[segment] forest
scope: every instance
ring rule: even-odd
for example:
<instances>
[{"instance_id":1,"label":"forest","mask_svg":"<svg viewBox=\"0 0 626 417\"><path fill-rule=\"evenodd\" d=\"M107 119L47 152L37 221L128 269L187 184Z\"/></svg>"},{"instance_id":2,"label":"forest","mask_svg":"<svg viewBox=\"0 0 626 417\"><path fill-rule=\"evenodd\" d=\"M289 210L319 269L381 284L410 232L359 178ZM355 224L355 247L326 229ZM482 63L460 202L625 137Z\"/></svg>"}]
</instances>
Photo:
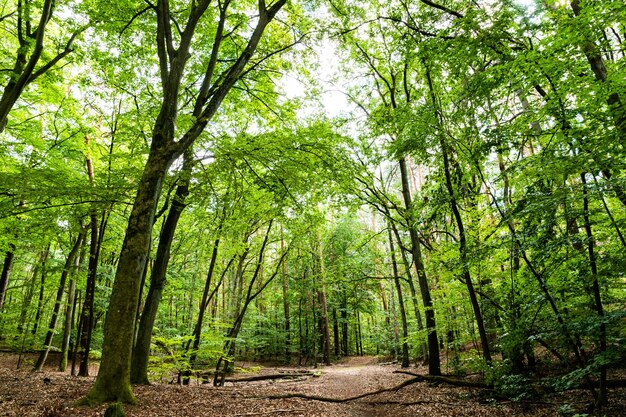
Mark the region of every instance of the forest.
<instances>
[{"instance_id":1,"label":"forest","mask_svg":"<svg viewBox=\"0 0 626 417\"><path fill-rule=\"evenodd\" d=\"M353 357L374 358L424 384L447 384L487 390L492 401L528 402L555 397L559 415L617 415L626 401L626 3L622 0L395 0L385 2L345 0L0 0L0 92L0 356L18 359L0 374L32 378L47 367L85 385L75 405L88 408L110 404L106 416L133 405L145 384L212 385L216 396L241 371L241 362L278 364L322 371ZM408 385L396 375L381 386ZM577 399L576 405L557 399L568 393ZM0 394L1 409L11 398Z\"/></svg>"}]
</instances>

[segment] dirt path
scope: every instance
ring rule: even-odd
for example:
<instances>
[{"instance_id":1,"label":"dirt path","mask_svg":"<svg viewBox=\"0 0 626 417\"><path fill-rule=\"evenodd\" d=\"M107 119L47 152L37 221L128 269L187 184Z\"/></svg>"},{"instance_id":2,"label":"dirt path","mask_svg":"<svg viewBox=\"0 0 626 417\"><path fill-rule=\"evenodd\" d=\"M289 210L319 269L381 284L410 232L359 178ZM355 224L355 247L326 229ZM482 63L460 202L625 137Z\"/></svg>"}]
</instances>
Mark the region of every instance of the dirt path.
<instances>
[{"instance_id":1,"label":"dirt path","mask_svg":"<svg viewBox=\"0 0 626 417\"><path fill-rule=\"evenodd\" d=\"M351 358L339 364L314 370L320 376L294 380L281 380L238 383L219 388L197 384L189 387L161 384L134 387L139 402L136 406L126 406L127 415L133 417L260 416L488 416L557 416L557 404L540 404L486 401L478 390L433 385L425 383L415 383L396 392L388 392L345 403L333 403L296 398L268 399L271 395L300 394L344 398L394 386L411 377L393 372L399 368L395 365L381 366L372 358ZM49 370L39 373L15 371L7 354L0 357L0 416L38 417L83 416L103 416L104 407L93 408L75 407L73 403L88 391L94 378L77 378ZM259 374L276 373L286 368L269 367L260 369ZM290 372L311 368L289 368ZM424 369L412 368L412 372L424 372Z\"/></svg>"}]
</instances>

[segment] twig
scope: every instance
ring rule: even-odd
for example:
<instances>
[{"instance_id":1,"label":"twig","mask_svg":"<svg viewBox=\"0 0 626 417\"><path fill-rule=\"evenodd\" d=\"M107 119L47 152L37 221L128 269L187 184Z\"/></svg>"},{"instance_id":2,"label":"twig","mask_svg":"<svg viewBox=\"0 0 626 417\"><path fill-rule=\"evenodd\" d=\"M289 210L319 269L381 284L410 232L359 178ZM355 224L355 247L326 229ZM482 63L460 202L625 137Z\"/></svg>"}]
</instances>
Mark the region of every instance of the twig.
<instances>
[{"instance_id":1,"label":"twig","mask_svg":"<svg viewBox=\"0 0 626 417\"><path fill-rule=\"evenodd\" d=\"M247 413L235 414L231 417L255 416L260 415L264 415L278 413L287 413L304 412L307 410L303 409L275 409L277 410L272 410L265 412L255 412Z\"/></svg>"}]
</instances>

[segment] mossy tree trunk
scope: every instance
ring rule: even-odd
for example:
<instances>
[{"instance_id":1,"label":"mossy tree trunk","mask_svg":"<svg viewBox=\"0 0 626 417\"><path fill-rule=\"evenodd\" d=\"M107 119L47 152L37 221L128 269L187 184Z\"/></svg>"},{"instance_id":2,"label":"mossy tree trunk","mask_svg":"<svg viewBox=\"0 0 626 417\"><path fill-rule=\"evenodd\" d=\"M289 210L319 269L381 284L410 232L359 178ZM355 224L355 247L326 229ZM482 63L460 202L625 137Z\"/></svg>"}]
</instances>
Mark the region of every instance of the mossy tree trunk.
<instances>
[{"instance_id":1,"label":"mossy tree trunk","mask_svg":"<svg viewBox=\"0 0 626 417\"><path fill-rule=\"evenodd\" d=\"M164 177L173 158L157 154L160 152L151 152L142 176L129 221L121 252L110 299L108 312L104 326L104 339L100 369L95 383L85 401L89 403L98 403L108 401L119 401L131 403L135 401L130 384L130 371L132 344L141 278L147 259L156 206Z\"/></svg>"},{"instance_id":2,"label":"mossy tree trunk","mask_svg":"<svg viewBox=\"0 0 626 417\"><path fill-rule=\"evenodd\" d=\"M150 285L139 323L135 345L133 351L131 366L131 382L137 384L148 384L148 362L153 328L166 279L166 274L170 256L170 250L176 228L179 220L186 205L185 200L189 192L189 187L193 162L193 153L190 147L185 153L183 167L173 201L161 231L155 260L150 279Z\"/></svg>"}]
</instances>

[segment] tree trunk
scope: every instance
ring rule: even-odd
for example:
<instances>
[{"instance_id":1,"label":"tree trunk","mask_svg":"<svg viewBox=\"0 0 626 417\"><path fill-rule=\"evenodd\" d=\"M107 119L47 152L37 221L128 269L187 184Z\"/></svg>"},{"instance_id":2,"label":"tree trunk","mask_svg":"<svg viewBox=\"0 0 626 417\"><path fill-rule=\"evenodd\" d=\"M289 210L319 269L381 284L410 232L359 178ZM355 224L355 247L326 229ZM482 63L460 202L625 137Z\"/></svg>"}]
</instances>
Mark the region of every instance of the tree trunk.
<instances>
[{"instance_id":1,"label":"tree trunk","mask_svg":"<svg viewBox=\"0 0 626 417\"><path fill-rule=\"evenodd\" d=\"M409 225L409 231L412 253L425 312L429 357L428 355L429 375L441 375L439 347L435 318L432 300L423 262L419 239L415 227L412 203L409 188L408 176L405 157L401 157L399 161L402 184L402 194L405 205L407 222Z\"/></svg>"},{"instance_id":2,"label":"tree trunk","mask_svg":"<svg viewBox=\"0 0 626 417\"><path fill-rule=\"evenodd\" d=\"M422 332L423 328L423 323L418 304L417 295L411 272L410 263L405 252L401 246L400 251L408 281L414 313L418 327L418 331ZM422 360L428 360L428 350L427 339L422 338L420 346ZM393 231L398 245L402 246L402 242L398 229L391 218L390 219L389 224Z\"/></svg>"},{"instance_id":3,"label":"tree trunk","mask_svg":"<svg viewBox=\"0 0 626 417\"><path fill-rule=\"evenodd\" d=\"M409 366L408 330L407 319L401 286L399 276L396 256L391 227L388 227L388 235L393 271L394 281L398 299L398 303L400 312L402 329L402 360L401 365L404 369Z\"/></svg>"},{"instance_id":4,"label":"tree trunk","mask_svg":"<svg viewBox=\"0 0 626 417\"><path fill-rule=\"evenodd\" d=\"M16 248L14 244L10 242L9 246L9 250L5 253L5 257L2 272L0 278L0 313L3 308L9 281L12 269L14 257L14 253Z\"/></svg>"},{"instance_id":5,"label":"tree trunk","mask_svg":"<svg viewBox=\"0 0 626 417\"><path fill-rule=\"evenodd\" d=\"M328 309L326 295L324 258L322 245L321 234L318 234L318 244L320 268L321 289L319 292L319 296L322 312L321 322L322 320L323 344L323 360L326 365L330 365L330 335L329 326Z\"/></svg>"},{"instance_id":6,"label":"tree trunk","mask_svg":"<svg viewBox=\"0 0 626 417\"><path fill-rule=\"evenodd\" d=\"M87 281L82 312L82 326L80 340L80 345L82 356L78 375L84 377L89 376L89 357L94 320L94 307L95 287L98 259L98 221L96 213L93 210L90 216L90 246L88 270Z\"/></svg>"},{"instance_id":7,"label":"tree trunk","mask_svg":"<svg viewBox=\"0 0 626 417\"><path fill-rule=\"evenodd\" d=\"M188 195L193 161L193 153L190 147L184 154L184 161L175 195L170 209L161 231L156 256L150 278L150 285L137 331L137 336L132 355L130 377L132 384L149 384L148 375L148 362L153 328L166 280L167 269L170 257L170 250L179 219L186 205L185 200Z\"/></svg>"},{"instance_id":8,"label":"tree trunk","mask_svg":"<svg viewBox=\"0 0 626 417\"><path fill-rule=\"evenodd\" d=\"M170 157L164 156L153 150L146 164L130 216L118 264L104 327L105 337L102 352L102 359L99 372L93 387L85 399L85 403L98 403L109 401L135 402L130 385L130 367L136 310L138 302L140 281L147 260L156 206L165 174L172 161Z\"/></svg>"},{"instance_id":9,"label":"tree trunk","mask_svg":"<svg viewBox=\"0 0 626 417\"><path fill-rule=\"evenodd\" d=\"M73 269L70 278L65 314L64 328L62 340L61 353L61 357L59 365L59 372L65 372L67 367L67 363L71 345L70 342L71 332L75 317L76 305L76 277L85 255L85 251L84 238L83 241L80 256L75 258Z\"/></svg>"},{"instance_id":10,"label":"tree trunk","mask_svg":"<svg viewBox=\"0 0 626 417\"><path fill-rule=\"evenodd\" d=\"M206 308L211 300L212 296L216 293L223 280L224 275L235 258L233 257L224 271L220 280L213 291L209 294L216 261L218 254L218 250L220 241L218 237L214 243L208 272L197 318L193 333L193 345L189 359L189 370L183 373L183 384L187 385L189 382L189 378L191 375L191 371L194 367L200 342L204 318L206 312ZM190 350L188 343L186 351Z\"/></svg>"},{"instance_id":11,"label":"tree trunk","mask_svg":"<svg viewBox=\"0 0 626 417\"><path fill-rule=\"evenodd\" d=\"M52 314L44 342L44 350L41 352L35 365L35 371L41 371L47 358L55 331L57 318L61 307L65 287L65 283L72 267L72 265L81 247L85 232L81 230L73 247L67 257L61 276Z\"/></svg>"},{"instance_id":12,"label":"tree trunk","mask_svg":"<svg viewBox=\"0 0 626 417\"><path fill-rule=\"evenodd\" d=\"M41 317L43 308L44 297L45 281L47 273L47 262L49 255L50 247L49 243L44 256L42 259L40 279L39 295L38 299L36 312L35 316L34 323L31 333L34 335L36 334Z\"/></svg>"},{"instance_id":13,"label":"tree trunk","mask_svg":"<svg viewBox=\"0 0 626 417\"><path fill-rule=\"evenodd\" d=\"M284 316L285 346L285 360L288 365L291 361L291 343L290 320L290 308L288 296L288 283L286 271L286 264L283 258L282 269L282 283L283 305ZM285 251L285 245L284 240L281 236L281 250L283 254Z\"/></svg>"},{"instance_id":14,"label":"tree trunk","mask_svg":"<svg viewBox=\"0 0 626 417\"><path fill-rule=\"evenodd\" d=\"M342 297L341 306L341 331L342 335L341 339L341 344L343 356L349 356L349 348L348 331L349 325L348 320L347 299L347 295L344 290Z\"/></svg>"},{"instance_id":15,"label":"tree trunk","mask_svg":"<svg viewBox=\"0 0 626 417\"><path fill-rule=\"evenodd\" d=\"M26 291L23 295L22 300L19 320L17 324L17 333L22 334L24 331L24 327L26 323L29 309L35 289L35 287L42 265L45 261L45 257L47 256L47 250L43 250L37 257L37 260L32 273L32 277L26 287ZM48 243L48 248L50 246Z\"/></svg>"},{"instance_id":16,"label":"tree trunk","mask_svg":"<svg viewBox=\"0 0 626 417\"><path fill-rule=\"evenodd\" d=\"M607 345L606 325L604 319L604 314L598 277L597 264L595 252L595 240L592 231L589 213L589 202L586 178L586 173L581 173L581 180L583 187L583 213L584 223L587 239L587 246L589 258L589 262L592 275L592 291L596 312L600 321L599 334L599 339L600 355L605 353ZM600 407L608 402L607 391L607 367L605 363L600 366L600 373L599 390L595 406Z\"/></svg>"},{"instance_id":17,"label":"tree trunk","mask_svg":"<svg viewBox=\"0 0 626 417\"><path fill-rule=\"evenodd\" d=\"M481 310L473 284L468 263L467 244L466 234L461 214L458 207L455 194L453 189L450 170L449 150L443 138L441 138L440 143L443 157L445 180L446 186L449 194L450 204L457 226L459 233L459 248L463 279L465 282L470 298L471 303L478 329L483 351L483 357L488 364L492 362L488 339ZM431 92L434 97L434 93L431 85Z\"/></svg>"}]
</instances>

